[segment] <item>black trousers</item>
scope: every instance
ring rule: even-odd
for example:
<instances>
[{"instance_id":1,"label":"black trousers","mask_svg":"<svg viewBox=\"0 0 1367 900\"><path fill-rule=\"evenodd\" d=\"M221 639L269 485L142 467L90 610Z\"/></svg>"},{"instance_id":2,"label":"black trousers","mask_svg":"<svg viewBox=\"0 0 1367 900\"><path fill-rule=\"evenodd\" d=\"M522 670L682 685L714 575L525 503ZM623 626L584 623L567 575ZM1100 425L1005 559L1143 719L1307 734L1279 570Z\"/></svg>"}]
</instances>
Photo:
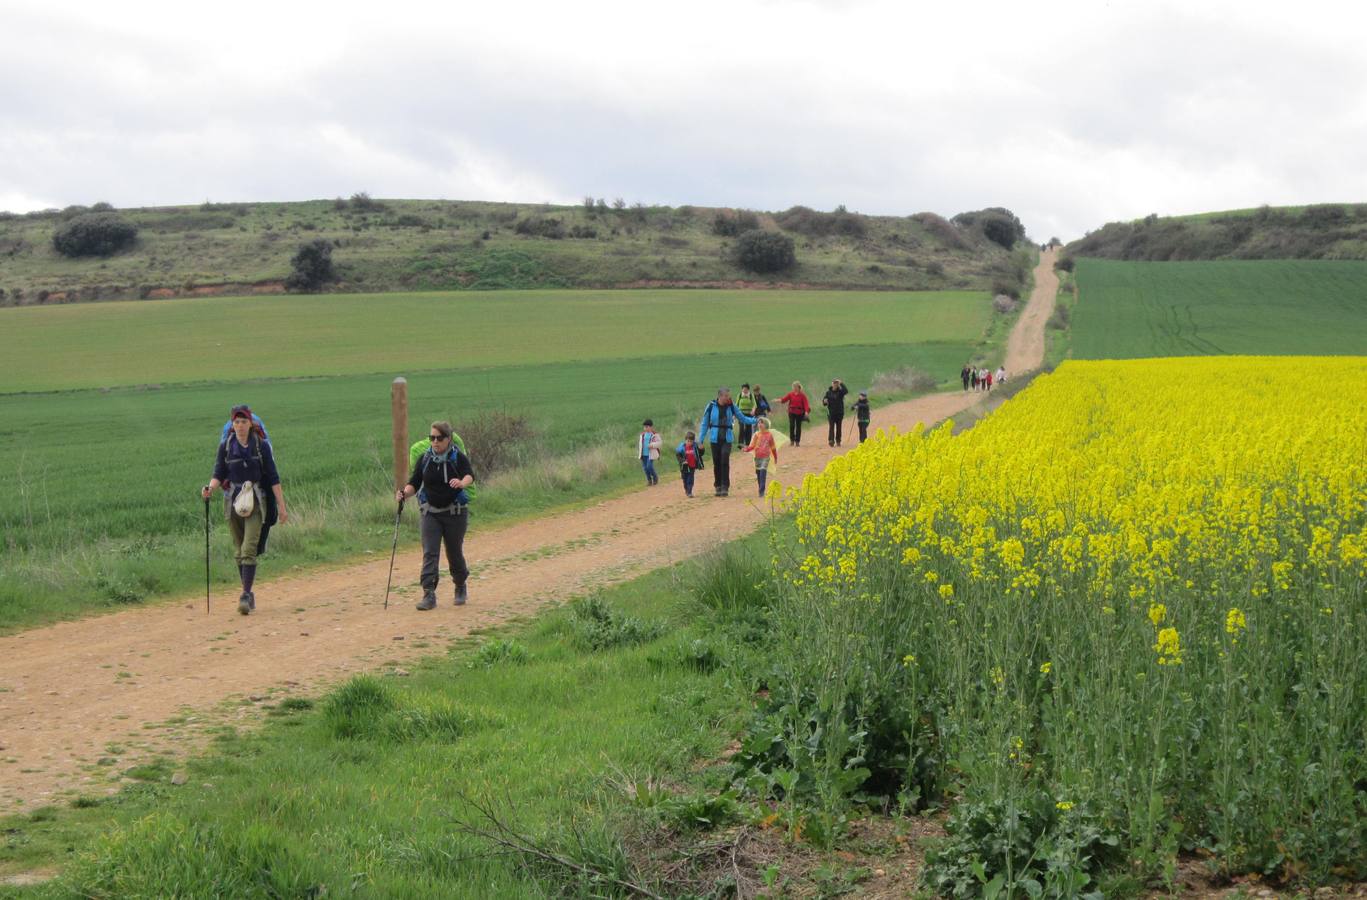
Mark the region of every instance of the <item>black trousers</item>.
<instances>
[{"instance_id":1,"label":"black trousers","mask_svg":"<svg viewBox=\"0 0 1367 900\"><path fill-rule=\"evenodd\" d=\"M444 545L450 574L457 585L464 584L470 574L463 553L463 540L468 526L468 508L458 513L438 513L424 512L421 516L420 529L423 557L420 581L424 590L435 590L439 581L439 567L441 551Z\"/></svg>"},{"instance_id":2,"label":"black trousers","mask_svg":"<svg viewBox=\"0 0 1367 900\"><path fill-rule=\"evenodd\" d=\"M864 421L858 421L859 441L861 444L867 440L867 432L869 423Z\"/></svg>"},{"instance_id":3,"label":"black trousers","mask_svg":"<svg viewBox=\"0 0 1367 900\"><path fill-rule=\"evenodd\" d=\"M838 446L841 442L842 438L843 416L841 417L831 417L828 421L828 442L832 442Z\"/></svg>"},{"instance_id":4,"label":"black trousers","mask_svg":"<svg viewBox=\"0 0 1367 900\"><path fill-rule=\"evenodd\" d=\"M754 426L750 426L742 423L738 425L738 443L742 446L747 446L752 438Z\"/></svg>"},{"instance_id":5,"label":"black trousers","mask_svg":"<svg viewBox=\"0 0 1367 900\"><path fill-rule=\"evenodd\" d=\"M789 424L789 436L790 440L795 446L800 444L803 418L803 416L799 415L789 414L788 418Z\"/></svg>"},{"instance_id":6,"label":"black trousers","mask_svg":"<svg viewBox=\"0 0 1367 900\"><path fill-rule=\"evenodd\" d=\"M731 444L727 442L714 442L710 444L713 464L714 482L714 488L718 491L728 491L730 482L729 473L729 462L731 451Z\"/></svg>"}]
</instances>

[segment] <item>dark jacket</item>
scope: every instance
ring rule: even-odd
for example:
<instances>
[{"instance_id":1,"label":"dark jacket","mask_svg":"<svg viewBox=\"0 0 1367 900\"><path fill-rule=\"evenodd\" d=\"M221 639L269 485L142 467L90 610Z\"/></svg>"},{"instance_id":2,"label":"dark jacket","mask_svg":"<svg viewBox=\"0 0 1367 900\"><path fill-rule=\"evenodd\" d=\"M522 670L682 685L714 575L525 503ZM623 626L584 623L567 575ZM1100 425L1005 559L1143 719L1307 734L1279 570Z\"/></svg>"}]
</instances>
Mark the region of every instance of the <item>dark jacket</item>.
<instances>
[{"instance_id":1,"label":"dark jacket","mask_svg":"<svg viewBox=\"0 0 1367 900\"><path fill-rule=\"evenodd\" d=\"M828 388L823 397L823 404L827 409L829 419L844 419L844 399L848 391L847 387L842 383L838 389L834 388Z\"/></svg>"},{"instance_id":2,"label":"dark jacket","mask_svg":"<svg viewBox=\"0 0 1367 900\"><path fill-rule=\"evenodd\" d=\"M757 415L766 416L770 413L771 407L768 400L762 392L754 392L753 395L756 401L756 406L755 411Z\"/></svg>"},{"instance_id":3,"label":"dark jacket","mask_svg":"<svg viewBox=\"0 0 1367 900\"><path fill-rule=\"evenodd\" d=\"M866 423L870 421L870 406L868 398L855 400L854 409L857 422Z\"/></svg>"},{"instance_id":4,"label":"dark jacket","mask_svg":"<svg viewBox=\"0 0 1367 900\"><path fill-rule=\"evenodd\" d=\"M432 507L443 509L456 504L468 504L469 498L465 491L452 489L449 484L450 479L472 476L473 472L469 458L453 446L446 455L438 457L429 450L418 459L408 481L419 493L419 500Z\"/></svg>"},{"instance_id":5,"label":"dark jacket","mask_svg":"<svg viewBox=\"0 0 1367 900\"><path fill-rule=\"evenodd\" d=\"M221 442L218 449L213 475L220 483L231 484L233 496L243 482L250 481L264 488L270 488L281 482L277 471L270 442L252 433L245 447L233 435Z\"/></svg>"}]
</instances>

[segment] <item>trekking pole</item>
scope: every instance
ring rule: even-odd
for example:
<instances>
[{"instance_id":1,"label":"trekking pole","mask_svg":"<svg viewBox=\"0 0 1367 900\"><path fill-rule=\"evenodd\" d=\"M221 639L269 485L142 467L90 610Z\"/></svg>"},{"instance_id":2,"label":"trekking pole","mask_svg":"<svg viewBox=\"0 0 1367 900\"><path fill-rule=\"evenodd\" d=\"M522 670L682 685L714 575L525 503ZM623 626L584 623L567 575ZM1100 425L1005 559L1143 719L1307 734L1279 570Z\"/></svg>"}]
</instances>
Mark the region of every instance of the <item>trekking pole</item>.
<instances>
[{"instance_id":1,"label":"trekking pole","mask_svg":"<svg viewBox=\"0 0 1367 900\"><path fill-rule=\"evenodd\" d=\"M204 497L205 524L205 559L206 581L206 614L210 613L210 501L208 497Z\"/></svg>"},{"instance_id":2,"label":"trekking pole","mask_svg":"<svg viewBox=\"0 0 1367 900\"><path fill-rule=\"evenodd\" d=\"M396 517L393 546L391 554L391 560L384 601L384 609L387 610L387 604L388 598L392 584L392 576L397 548L397 542L399 534L400 521L404 504L404 499L399 501Z\"/></svg>"}]
</instances>

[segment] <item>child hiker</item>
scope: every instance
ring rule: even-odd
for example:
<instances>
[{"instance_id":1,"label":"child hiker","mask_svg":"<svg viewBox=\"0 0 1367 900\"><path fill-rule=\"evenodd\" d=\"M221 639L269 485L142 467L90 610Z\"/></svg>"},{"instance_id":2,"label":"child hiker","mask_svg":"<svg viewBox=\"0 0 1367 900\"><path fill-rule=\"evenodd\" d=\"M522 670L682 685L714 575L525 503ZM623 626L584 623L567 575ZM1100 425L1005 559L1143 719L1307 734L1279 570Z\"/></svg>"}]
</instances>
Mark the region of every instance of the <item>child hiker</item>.
<instances>
[{"instance_id":1,"label":"child hiker","mask_svg":"<svg viewBox=\"0 0 1367 900\"><path fill-rule=\"evenodd\" d=\"M643 423L643 431L638 437L638 453L647 482L647 486L654 486L660 482L653 462L659 458L662 441L659 435L655 432L652 419L645 419Z\"/></svg>"},{"instance_id":2,"label":"child hiker","mask_svg":"<svg viewBox=\"0 0 1367 900\"><path fill-rule=\"evenodd\" d=\"M862 445L867 439L867 432L870 419L870 405L866 391L861 391L855 404L855 410L859 436L859 441Z\"/></svg>"},{"instance_id":3,"label":"child hiker","mask_svg":"<svg viewBox=\"0 0 1367 900\"><path fill-rule=\"evenodd\" d=\"M777 450L768 419L761 416L758 420L755 432L748 446L744 448L746 452L752 452L754 456L759 497L763 498L766 494L769 463L771 459L776 467L778 461Z\"/></svg>"},{"instance_id":4,"label":"child hiker","mask_svg":"<svg viewBox=\"0 0 1367 900\"><path fill-rule=\"evenodd\" d=\"M682 483L687 497L692 497L696 471L704 468L704 458L700 448L696 442L695 432L688 431L683 442L676 447L675 452L679 463Z\"/></svg>"}]
</instances>

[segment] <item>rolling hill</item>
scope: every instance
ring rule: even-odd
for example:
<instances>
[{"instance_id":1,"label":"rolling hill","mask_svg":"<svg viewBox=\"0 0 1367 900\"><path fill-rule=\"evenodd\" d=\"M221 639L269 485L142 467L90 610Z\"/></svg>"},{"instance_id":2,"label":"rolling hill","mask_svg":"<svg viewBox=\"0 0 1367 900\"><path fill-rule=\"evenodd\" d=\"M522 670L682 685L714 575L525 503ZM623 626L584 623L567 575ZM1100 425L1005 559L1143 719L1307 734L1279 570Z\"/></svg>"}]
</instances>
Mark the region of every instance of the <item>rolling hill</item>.
<instances>
[{"instance_id":1,"label":"rolling hill","mask_svg":"<svg viewBox=\"0 0 1367 900\"><path fill-rule=\"evenodd\" d=\"M349 199L285 203L239 203L118 210L139 232L132 248L103 258L66 259L53 248L53 233L67 221L90 211L83 206L24 214L0 213L0 305L227 294L281 294L292 256L307 241L327 239L341 279L332 290L350 292L531 288L802 287L915 290L1004 288L1022 285L1030 264L990 239L989 217L968 212L949 220L930 212L903 217L876 217L836 210L827 214L798 206L780 213L752 213L712 208L609 204L601 200L570 206L428 200L376 200L360 193ZM797 266L776 275L748 275L732 261L736 230L753 225L787 234L796 242Z\"/></svg>"}]
</instances>

